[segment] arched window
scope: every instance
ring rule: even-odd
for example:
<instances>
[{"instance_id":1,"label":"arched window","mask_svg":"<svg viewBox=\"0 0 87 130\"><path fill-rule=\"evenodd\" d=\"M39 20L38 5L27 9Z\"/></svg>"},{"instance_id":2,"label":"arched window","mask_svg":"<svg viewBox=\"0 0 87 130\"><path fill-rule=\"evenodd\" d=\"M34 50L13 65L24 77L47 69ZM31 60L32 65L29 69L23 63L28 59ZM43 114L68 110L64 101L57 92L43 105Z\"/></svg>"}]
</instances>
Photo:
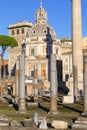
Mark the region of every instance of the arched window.
<instances>
[{"instance_id":1,"label":"arched window","mask_svg":"<svg viewBox=\"0 0 87 130\"><path fill-rule=\"evenodd\" d=\"M60 49L56 48L56 54L58 54L58 50Z\"/></svg>"},{"instance_id":2,"label":"arched window","mask_svg":"<svg viewBox=\"0 0 87 130\"><path fill-rule=\"evenodd\" d=\"M19 33L19 29L17 29L17 36Z\"/></svg>"},{"instance_id":3,"label":"arched window","mask_svg":"<svg viewBox=\"0 0 87 130\"><path fill-rule=\"evenodd\" d=\"M22 27L22 34L24 34L24 29Z\"/></svg>"}]
</instances>

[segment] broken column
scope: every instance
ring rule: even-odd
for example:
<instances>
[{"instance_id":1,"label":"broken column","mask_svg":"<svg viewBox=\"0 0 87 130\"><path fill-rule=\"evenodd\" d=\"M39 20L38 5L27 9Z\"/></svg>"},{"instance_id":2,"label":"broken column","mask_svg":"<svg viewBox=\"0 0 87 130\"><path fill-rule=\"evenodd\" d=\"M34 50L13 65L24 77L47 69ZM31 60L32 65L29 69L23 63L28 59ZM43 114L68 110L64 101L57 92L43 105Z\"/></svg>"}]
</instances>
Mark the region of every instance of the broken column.
<instances>
[{"instance_id":1,"label":"broken column","mask_svg":"<svg viewBox=\"0 0 87 130\"><path fill-rule=\"evenodd\" d=\"M22 54L20 56L19 60L20 74L20 83L19 96L19 113L25 113L26 111L25 97L25 50L24 49L26 48L22 48ZM22 47L24 47L23 45Z\"/></svg>"},{"instance_id":2,"label":"broken column","mask_svg":"<svg viewBox=\"0 0 87 130\"><path fill-rule=\"evenodd\" d=\"M78 89L79 91L83 90L83 60L82 45L82 30L81 15L81 0L72 0L72 46L73 44L72 48L73 46L72 51L73 51L72 55L73 71L73 82L74 96L77 101L78 97Z\"/></svg>"},{"instance_id":3,"label":"broken column","mask_svg":"<svg viewBox=\"0 0 87 130\"><path fill-rule=\"evenodd\" d=\"M35 64L34 69L34 100L38 100L38 68L37 64Z\"/></svg>"},{"instance_id":4,"label":"broken column","mask_svg":"<svg viewBox=\"0 0 87 130\"><path fill-rule=\"evenodd\" d=\"M55 54L51 54L50 59L50 93L51 103L50 101L51 105L50 112L52 114L57 114L58 113L57 106L57 96L58 92L57 87L57 77L56 64L56 55Z\"/></svg>"}]
</instances>

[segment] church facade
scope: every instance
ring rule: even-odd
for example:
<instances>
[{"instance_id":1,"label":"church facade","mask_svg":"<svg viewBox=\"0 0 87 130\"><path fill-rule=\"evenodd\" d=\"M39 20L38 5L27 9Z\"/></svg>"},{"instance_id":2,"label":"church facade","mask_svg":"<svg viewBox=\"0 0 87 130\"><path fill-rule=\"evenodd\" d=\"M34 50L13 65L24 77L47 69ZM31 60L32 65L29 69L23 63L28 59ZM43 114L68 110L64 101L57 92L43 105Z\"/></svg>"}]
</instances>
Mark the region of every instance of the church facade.
<instances>
[{"instance_id":1,"label":"church facade","mask_svg":"<svg viewBox=\"0 0 87 130\"><path fill-rule=\"evenodd\" d=\"M18 56L21 55L21 47L22 43L25 43L26 47L25 67L25 77L29 79L34 77L34 69L35 63L38 67L38 79L39 81L43 81L45 80L49 81L50 77L50 54L56 54L57 68L57 74L58 80L62 80L63 76L63 66L62 57L62 53L66 52L69 50L71 50L71 40L69 39L58 39L54 30L48 23L47 18L47 13L44 8L43 8L41 4L40 7L37 11L35 15L35 24L30 23L32 22L27 22L23 21L16 24L9 25L8 30L9 28L9 35L15 38L18 42L18 47L12 48L11 47L8 51L9 55L9 73L11 74L15 64Z\"/></svg>"},{"instance_id":2,"label":"church facade","mask_svg":"<svg viewBox=\"0 0 87 130\"><path fill-rule=\"evenodd\" d=\"M19 23L9 25L8 30L9 28L9 35L15 38L18 42L18 47L8 49L9 59L8 65L9 69L9 77L10 75L15 76L14 71L16 67L17 58L20 54L21 56L21 46L24 42L26 46L25 57L25 78L28 79L33 79L34 77L34 66L37 65L38 69L38 82L50 81L50 54L56 54L57 75L58 82L59 81L69 81L70 77L72 78L72 40L69 38L63 38L61 39L57 38L55 31L48 23L47 14L46 10L40 4L40 8L36 11L35 18L35 22L34 24L30 22L23 21L17 22ZM83 37L85 38L82 38L83 49L87 49L87 37Z\"/></svg>"}]
</instances>

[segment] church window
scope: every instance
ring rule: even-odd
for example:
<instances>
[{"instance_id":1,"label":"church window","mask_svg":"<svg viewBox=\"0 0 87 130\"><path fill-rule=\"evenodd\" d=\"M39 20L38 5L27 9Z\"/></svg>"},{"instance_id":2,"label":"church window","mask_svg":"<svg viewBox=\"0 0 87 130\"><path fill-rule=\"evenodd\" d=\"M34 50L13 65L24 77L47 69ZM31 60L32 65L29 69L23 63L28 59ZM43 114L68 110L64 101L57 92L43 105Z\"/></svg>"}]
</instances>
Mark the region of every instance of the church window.
<instances>
[{"instance_id":1,"label":"church window","mask_svg":"<svg viewBox=\"0 0 87 130\"><path fill-rule=\"evenodd\" d=\"M68 65L65 65L64 68L65 71L68 71Z\"/></svg>"},{"instance_id":2,"label":"church window","mask_svg":"<svg viewBox=\"0 0 87 130\"><path fill-rule=\"evenodd\" d=\"M47 32L45 29L44 31L45 35Z\"/></svg>"},{"instance_id":3,"label":"church window","mask_svg":"<svg viewBox=\"0 0 87 130\"><path fill-rule=\"evenodd\" d=\"M32 69L31 74L32 79L34 76L34 71Z\"/></svg>"},{"instance_id":4,"label":"church window","mask_svg":"<svg viewBox=\"0 0 87 130\"><path fill-rule=\"evenodd\" d=\"M22 34L24 34L24 29L22 27Z\"/></svg>"},{"instance_id":5,"label":"church window","mask_svg":"<svg viewBox=\"0 0 87 130\"><path fill-rule=\"evenodd\" d=\"M17 29L17 36L19 33L19 29Z\"/></svg>"},{"instance_id":6,"label":"church window","mask_svg":"<svg viewBox=\"0 0 87 130\"><path fill-rule=\"evenodd\" d=\"M14 35L14 30L12 30L12 35Z\"/></svg>"},{"instance_id":7,"label":"church window","mask_svg":"<svg viewBox=\"0 0 87 130\"><path fill-rule=\"evenodd\" d=\"M35 54L35 53L34 49L31 49L31 56L34 56Z\"/></svg>"},{"instance_id":8,"label":"church window","mask_svg":"<svg viewBox=\"0 0 87 130\"><path fill-rule=\"evenodd\" d=\"M37 33L35 32L37 31L33 30L33 34Z\"/></svg>"},{"instance_id":9,"label":"church window","mask_svg":"<svg viewBox=\"0 0 87 130\"><path fill-rule=\"evenodd\" d=\"M58 54L58 47L56 50L56 54Z\"/></svg>"}]
</instances>

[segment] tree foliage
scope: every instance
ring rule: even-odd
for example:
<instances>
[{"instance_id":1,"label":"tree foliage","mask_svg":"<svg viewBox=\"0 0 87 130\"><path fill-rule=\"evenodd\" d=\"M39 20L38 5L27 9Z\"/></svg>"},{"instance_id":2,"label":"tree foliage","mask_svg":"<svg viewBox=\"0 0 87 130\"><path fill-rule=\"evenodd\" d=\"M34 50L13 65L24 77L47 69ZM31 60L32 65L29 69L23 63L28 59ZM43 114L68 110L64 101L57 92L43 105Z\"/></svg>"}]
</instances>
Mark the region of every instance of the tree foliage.
<instances>
[{"instance_id":1,"label":"tree foliage","mask_svg":"<svg viewBox=\"0 0 87 130\"><path fill-rule=\"evenodd\" d=\"M14 47L18 45L17 41L12 37L4 35L0 35L0 46L3 47L1 46L9 47L7 46L11 47Z\"/></svg>"},{"instance_id":2,"label":"tree foliage","mask_svg":"<svg viewBox=\"0 0 87 130\"><path fill-rule=\"evenodd\" d=\"M2 49L2 53L1 51L0 56L3 58L5 52L8 47L14 47L18 46L18 42L12 37L4 35L0 35L0 45Z\"/></svg>"}]
</instances>

